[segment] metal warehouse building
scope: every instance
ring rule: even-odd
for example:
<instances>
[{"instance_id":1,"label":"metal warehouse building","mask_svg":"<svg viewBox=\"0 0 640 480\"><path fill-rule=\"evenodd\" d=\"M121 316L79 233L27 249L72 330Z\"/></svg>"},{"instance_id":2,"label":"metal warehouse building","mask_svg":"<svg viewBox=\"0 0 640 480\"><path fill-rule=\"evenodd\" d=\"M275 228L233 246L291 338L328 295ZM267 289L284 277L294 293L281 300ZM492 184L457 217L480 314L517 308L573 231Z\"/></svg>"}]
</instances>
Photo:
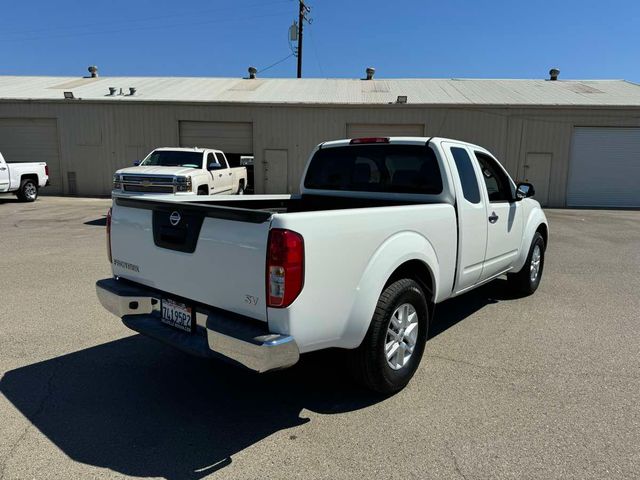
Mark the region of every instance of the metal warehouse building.
<instances>
[{"instance_id":1,"label":"metal warehouse building","mask_svg":"<svg viewBox=\"0 0 640 480\"><path fill-rule=\"evenodd\" d=\"M548 206L640 206L640 86L623 80L553 80L399 79L274 79L105 77L85 78L63 77L0 77L0 150L8 161L48 161L52 184L47 193L75 195L109 195L113 171L144 157L151 149L161 146L193 146L222 148L233 159L247 153L255 156L255 192L260 193L296 192L310 149L322 141L347 137L404 135L445 136L480 144L493 152L516 179L528 180L535 184L538 199Z\"/></svg>"}]
</instances>

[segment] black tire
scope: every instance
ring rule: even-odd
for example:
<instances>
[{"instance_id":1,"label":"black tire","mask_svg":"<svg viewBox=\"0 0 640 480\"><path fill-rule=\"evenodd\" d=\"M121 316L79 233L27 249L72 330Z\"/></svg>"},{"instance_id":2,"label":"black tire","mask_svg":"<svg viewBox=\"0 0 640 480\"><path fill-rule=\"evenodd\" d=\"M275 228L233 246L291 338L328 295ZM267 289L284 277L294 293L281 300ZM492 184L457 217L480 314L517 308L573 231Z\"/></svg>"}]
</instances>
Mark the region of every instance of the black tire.
<instances>
[{"instance_id":1,"label":"black tire","mask_svg":"<svg viewBox=\"0 0 640 480\"><path fill-rule=\"evenodd\" d=\"M197 195L208 195L208 188L205 186L200 186L197 191Z\"/></svg>"},{"instance_id":2,"label":"black tire","mask_svg":"<svg viewBox=\"0 0 640 480\"><path fill-rule=\"evenodd\" d=\"M239 195L244 195L245 191L245 187L243 183L241 182L240 181L238 189L236 194Z\"/></svg>"},{"instance_id":3,"label":"black tire","mask_svg":"<svg viewBox=\"0 0 640 480\"><path fill-rule=\"evenodd\" d=\"M34 180L30 179L23 179L17 192L17 196L21 201L28 202L32 202L36 200L38 196L38 185Z\"/></svg>"},{"instance_id":4,"label":"black tire","mask_svg":"<svg viewBox=\"0 0 640 480\"><path fill-rule=\"evenodd\" d=\"M407 385L413 376L421 360L426 343L429 323L427 302L424 293L417 282L411 279L399 279L384 289L379 299L368 331L361 345L356 349L350 352L351 358L349 365L354 379L367 388L383 394L389 394L399 391ZM388 362L385 348L391 318L398 307L408 303L415 309L418 319L418 331L415 345L413 351L403 366L393 369Z\"/></svg>"},{"instance_id":5,"label":"black tire","mask_svg":"<svg viewBox=\"0 0 640 480\"><path fill-rule=\"evenodd\" d=\"M543 272L545 255L545 244L544 239L540 233L536 232L533 237L527 258L523 267L519 272L507 275L508 279L509 285L515 292L522 296L527 296L533 294L537 289L541 280ZM532 279L534 267L532 263L536 246L539 250L539 259L537 273Z\"/></svg>"}]
</instances>

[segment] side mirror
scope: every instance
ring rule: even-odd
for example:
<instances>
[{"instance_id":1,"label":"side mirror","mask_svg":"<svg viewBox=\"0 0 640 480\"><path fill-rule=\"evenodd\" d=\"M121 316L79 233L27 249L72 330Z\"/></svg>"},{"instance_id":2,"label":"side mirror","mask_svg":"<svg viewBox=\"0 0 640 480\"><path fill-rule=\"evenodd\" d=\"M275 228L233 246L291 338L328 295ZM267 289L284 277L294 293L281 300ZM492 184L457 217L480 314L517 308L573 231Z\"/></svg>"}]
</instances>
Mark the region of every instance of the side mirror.
<instances>
[{"instance_id":1,"label":"side mirror","mask_svg":"<svg viewBox=\"0 0 640 480\"><path fill-rule=\"evenodd\" d=\"M142 161L137 160L139 161L134 161L133 166L139 166L141 162Z\"/></svg>"},{"instance_id":2,"label":"side mirror","mask_svg":"<svg viewBox=\"0 0 640 480\"><path fill-rule=\"evenodd\" d=\"M523 183L518 183L516 193L516 199L521 200L525 198L532 197L535 195L535 189L531 183L521 182Z\"/></svg>"},{"instance_id":3,"label":"side mirror","mask_svg":"<svg viewBox=\"0 0 640 480\"><path fill-rule=\"evenodd\" d=\"M210 170L214 170L222 168L220 167L222 166L218 163L212 162L213 163L209 163L208 168Z\"/></svg>"}]
</instances>

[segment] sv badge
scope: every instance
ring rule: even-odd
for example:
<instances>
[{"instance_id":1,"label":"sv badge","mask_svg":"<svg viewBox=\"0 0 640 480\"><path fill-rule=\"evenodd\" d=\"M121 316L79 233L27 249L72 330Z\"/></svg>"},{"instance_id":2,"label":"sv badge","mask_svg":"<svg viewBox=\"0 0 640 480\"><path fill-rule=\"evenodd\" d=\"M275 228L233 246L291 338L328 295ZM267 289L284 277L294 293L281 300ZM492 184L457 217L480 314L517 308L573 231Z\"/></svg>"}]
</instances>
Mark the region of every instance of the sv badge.
<instances>
[{"instance_id":1,"label":"sv badge","mask_svg":"<svg viewBox=\"0 0 640 480\"><path fill-rule=\"evenodd\" d=\"M258 304L259 298L251 295L246 294L248 295L245 295L245 303L253 305L257 305Z\"/></svg>"}]
</instances>

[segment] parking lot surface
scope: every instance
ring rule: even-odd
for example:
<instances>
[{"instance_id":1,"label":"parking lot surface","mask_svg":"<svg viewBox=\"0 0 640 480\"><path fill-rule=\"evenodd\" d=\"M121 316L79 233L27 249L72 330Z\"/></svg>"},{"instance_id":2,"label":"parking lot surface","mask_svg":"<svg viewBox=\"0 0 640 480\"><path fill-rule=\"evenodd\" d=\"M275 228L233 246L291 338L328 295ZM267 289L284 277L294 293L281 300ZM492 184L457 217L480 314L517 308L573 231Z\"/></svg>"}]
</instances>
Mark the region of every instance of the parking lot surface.
<instances>
[{"instance_id":1,"label":"parking lot surface","mask_svg":"<svg viewBox=\"0 0 640 480\"><path fill-rule=\"evenodd\" d=\"M438 306L423 361L411 384L403 391L386 399L356 388L345 373L343 356L327 353L309 355L292 369L260 376L225 365L193 358L133 333L100 306L95 296L94 281L110 276L105 246L104 217L111 200L45 197L32 204L17 203L11 196L0 199L0 479L53 478L288 478L545 478L640 478L640 211L548 210L551 236L541 287L531 298L513 298L502 279Z\"/></svg>"}]
</instances>

